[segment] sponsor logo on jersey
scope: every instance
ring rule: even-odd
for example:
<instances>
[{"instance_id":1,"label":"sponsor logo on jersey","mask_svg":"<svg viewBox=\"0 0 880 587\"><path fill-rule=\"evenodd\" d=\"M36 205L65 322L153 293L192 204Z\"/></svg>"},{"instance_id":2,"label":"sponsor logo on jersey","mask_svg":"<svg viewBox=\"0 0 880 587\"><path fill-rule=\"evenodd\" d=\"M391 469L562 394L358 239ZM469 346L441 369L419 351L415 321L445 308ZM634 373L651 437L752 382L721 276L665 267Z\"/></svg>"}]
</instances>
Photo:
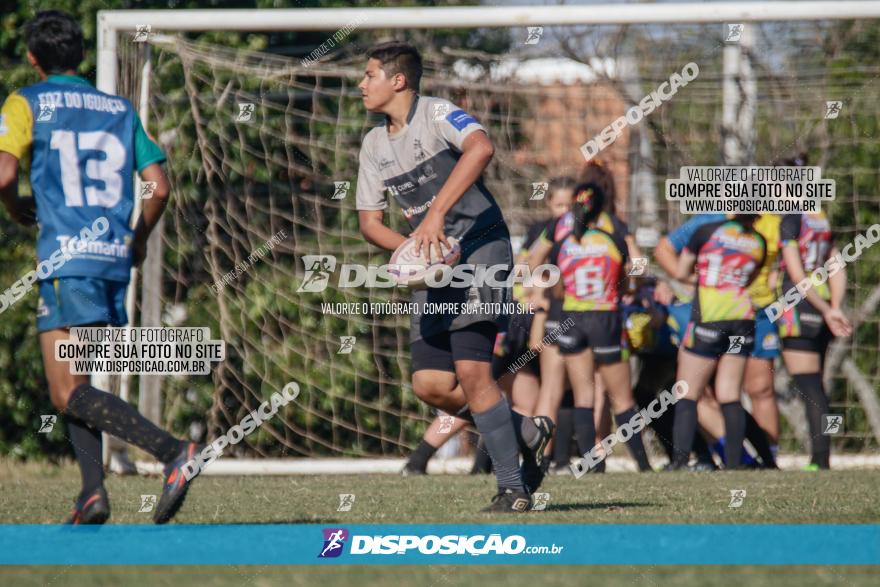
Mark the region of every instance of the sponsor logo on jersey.
<instances>
[{"instance_id":1,"label":"sponsor logo on jersey","mask_svg":"<svg viewBox=\"0 0 880 587\"><path fill-rule=\"evenodd\" d=\"M821 324L824 320L822 316L818 314L808 313L801 313L799 317L801 322L816 324Z\"/></svg>"},{"instance_id":2,"label":"sponsor logo on jersey","mask_svg":"<svg viewBox=\"0 0 880 587\"><path fill-rule=\"evenodd\" d=\"M422 185L437 178L438 174L434 171L433 166L428 164L423 167L422 172L417 179L418 184Z\"/></svg>"},{"instance_id":3,"label":"sponsor logo on jersey","mask_svg":"<svg viewBox=\"0 0 880 587\"><path fill-rule=\"evenodd\" d=\"M421 142L419 139L415 139L413 143L414 157L415 161L419 162L424 160L427 156L424 150Z\"/></svg>"},{"instance_id":4,"label":"sponsor logo on jersey","mask_svg":"<svg viewBox=\"0 0 880 587\"><path fill-rule=\"evenodd\" d=\"M564 247L564 253L579 256L603 256L608 253L609 248L607 243L593 243L586 245L567 243Z\"/></svg>"},{"instance_id":5,"label":"sponsor logo on jersey","mask_svg":"<svg viewBox=\"0 0 880 587\"><path fill-rule=\"evenodd\" d=\"M711 340L715 340L719 337L720 333L717 331L702 327L703 326L697 326L695 329L695 335Z\"/></svg>"},{"instance_id":6,"label":"sponsor logo on jersey","mask_svg":"<svg viewBox=\"0 0 880 587\"><path fill-rule=\"evenodd\" d=\"M433 196L429 201L419 205L410 207L403 210L405 218L409 219L416 215L423 213L429 209L433 203L436 196Z\"/></svg>"},{"instance_id":7,"label":"sponsor logo on jersey","mask_svg":"<svg viewBox=\"0 0 880 587\"><path fill-rule=\"evenodd\" d=\"M469 124L477 124L477 121L469 114L463 110L457 110L450 113L446 118L454 128L460 131L464 130Z\"/></svg>"},{"instance_id":8,"label":"sponsor logo on jersey","mask_svg":"<svg viewBox=\"0 0 880 587\"><path fill-rule=\"evenodd\" d=\"M718 241L724 246L735 250L744 251L753 251L759 244L755 238L748 236L735 236L727 233L723 233L718 236Z\"/></svg>"},{"instance_id":9,"label":"sponsor logo on jersey","mask_svg":"<svg viewBox=\"0 0 880 587\"><path fill-rule=\"evenodd\" d=\"M399 197L408 193L416 189L417 185L412 181L407 181L400 184L386 184L386 187L391 195L394 197ZM406 211L403 213L406 214Z\"/></svg>"}]
</instances>

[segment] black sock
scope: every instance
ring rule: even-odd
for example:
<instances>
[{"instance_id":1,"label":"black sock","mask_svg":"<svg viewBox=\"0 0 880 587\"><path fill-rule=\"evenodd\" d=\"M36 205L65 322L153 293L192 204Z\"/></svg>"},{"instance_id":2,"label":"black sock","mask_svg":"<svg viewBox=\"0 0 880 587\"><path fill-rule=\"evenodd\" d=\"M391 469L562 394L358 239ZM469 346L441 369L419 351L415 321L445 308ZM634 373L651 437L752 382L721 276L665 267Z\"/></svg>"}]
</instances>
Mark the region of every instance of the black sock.
<instances>
[{"instance_id":1,"label":"black sock","mask_svg":"<svg viewBox=\"0 0 880 587\"><path fill-rule=\"evenodd\" d=\"M811 439L812 463L824 469L829 468L830 460L830 437L823 434L823 427L822 416L829 413L829 404L822 381L821 374L817 373L801 374L792 376L795 385L795 389L804 400Z\"/></svg>"},{"instance_id":2,"label":"black sock","mask_svg":"<svg viewBox=\"0 0 880 587\"><path fill-rule=\"evenodd\" d=\"M701 433L695 434L692 446L698 462L703 463L714 463L711 451L705 439Z\"/></svg>"},{"instance_id":3,"label":"black sock","mask_svg":"<svg viewBox=\"0 0 880 587\"><path fill-rule=\"evenodd\" d=\"M573 410L575 435L579 452L582 456L590 452L596 444L595 437L594 408L576 407Z\"/></svg>"},{"instance_id":4,"label":"black sock","mask_svg":"<svg viewBox=\"0 0 880 587\"><path fill-rule=\"evenodd\" d=\"M740 401L721 403L721 409L723 414L725 426L725 445L724 449L727 468L731 469L735 469L740 467L743 449L743 442L745 430L745 411Z\"/></svg>"},{"instance_id":5,"label":"black sock","mask_svg":"<svg viewBox=\"0 0 880 587\"><path fill-rule=\"evenodd\" d=\"M574 435L573 408L560 408L558 412L557 421L553 452L553 460L557 466L565 466L569 464L571 453L571 440Z\"/></svg>"},{"instance_id":6,"label":"black sock","mask_svg":"<svg viewBox=\"0 0 880 587\"><path fill-rule=\"evenodd\" d=\"M491 458L486 448L481 436L475 448L475 456L473 465L470 474L487 474L492 472L492 463Z\"/></svg>"},{"instance_id":7,"label":"black sock","mask_svg":"<svg viewBox=\"0 0 880 587\"><path fill-rule=\"evenodd\" d=\"M132 405L110 393L99 390L86 384L77 387L69 398L66 412L91 427L117 437L144 450L161 462L168 462L174 458L180 450L183 443L155 425L139 413Z\"/></svg>"},{"instance_id":8,"label":"black sock","mask_svg":"<svg viewBox=\"0 0 880 587\"><path fill-rule=\"evenodd\" d=\"M745 437L750 442L757 452L765 468L776 468L775 458L771 449L768 437L766 433L757 423L752 414L745 412Z\"/></svg>"},{"instance_id":9,"label":"black sock","mask_svg":"<svg viewBox=\"0 0 880 587\"><path fill-rule=\"evenodd\" d=\"M641 431L633 434L630 439L626 441L627 447L635 460L640 471L650 471L651 469L641 435ZM619 414L615 415L615 421L618 427L628 423L637 413L635 407L632 407Z\"/></svg>"},{"instance_id":10,"label":"black sock","mask_svg":"<svg viewBox=\"0 0 880 587\"><path fill-rule=\"evenodd\" d=\"M481 413L472 413L478 430L482 436L493 463L499 491L510 489L521 492L525 491L520 472L519 450L509 405L503 398L487 410Z\"/></svg>"},{"instance_id":11,"label":"black sock","mask_svg":"<svg viewBox=\"0 0 880 587\"><path fill-rule=\"evenodd\" d=\"M676 402L673 439L675 457L672 464L677 467L687 466L697 426L697 405L696 401L688 399L681 399Z\"/></svg>"},{"instance_id":12,"label":"black sock","mask_svg":"<svg viewBox=\"0 0 880 587\"><path fill-rule=\"evenodd\" d=\"M530 454L530 449L534 447L540 436L540 432L531 417L525 416L511 409L511 415L518 443L524 454Z\"/></svg>"},{"instance_id":13,"label":"black sock","mask_svg":"<svg viewBox=\"0 0 880 587\"><path fill-rule=\"evenodd\" d=\"M80 468L82 480L82 495L87 495L103 485L104 476L101 432L89 427L81 421L73 417L68 416L65 420L68 432L69 439L72 445Z\"/></svg>"},{"instance_id":14,"label":"black sock","mask_svg":"<svg viewBox=\"0 0 880 587\"><path fill-rule=\"evenodd\" d=\"M674 454L673 445L674 423L674 410L667 410L658 418L651 421L650 425L656 436L661 443L669 459L672 460Z\"/></svg>"},{"instance_id":15,"label":"black sock","mask_svg":"<svg viewBox=\"0 0 880 587\"><path fill-rule=\"evenodd\" d=\"M428 462L438 449L423 439L411 455L407 464L407 468L425 472L427 467Z\"/></svg>"}]
</instances>

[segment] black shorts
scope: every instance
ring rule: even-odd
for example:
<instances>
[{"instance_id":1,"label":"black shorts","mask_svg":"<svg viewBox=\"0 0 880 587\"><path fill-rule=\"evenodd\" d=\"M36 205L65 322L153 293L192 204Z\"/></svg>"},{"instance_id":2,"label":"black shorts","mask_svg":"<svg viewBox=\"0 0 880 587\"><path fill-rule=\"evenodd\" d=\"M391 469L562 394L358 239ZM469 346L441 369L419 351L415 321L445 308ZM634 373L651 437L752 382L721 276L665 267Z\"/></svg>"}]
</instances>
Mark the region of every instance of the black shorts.
<instances>
[{"instance_id":1,"label":"black shorts","mask_svg":"<svg viewBox=\"0 0 880 587\"><path fill-rule=\"evenodd\" d=\"M499 326L492 322L483 321L456 330L444 332L411 342L412 372L427 369L455 372L455 361L466 360L485 362L493 362L493 350Z\"/></svg>"},{"instance_id":2,"label":"black shorts","mask_svg":"<svg viewBox=\"0 0 880 587\"><path fill-rule=\"evenodd\" d=\"M562 313L562 302L558 299L552 299L547 314L544 325L544 337L549 337L554 340L560 333L556 332L561 321ZM555 342L551 342L550 344L555 344Z\"/></svg>"},{"instance_id":3,"label":"black shorts","mask_svg":"<svg viewBox=\"0 0 880 587\"><path fill-rule=\"evenodd\" d=\"M493 376L497 379L509 371L509 367L517 362L523 357L528 355L529 348L528 344L531 330L535 315L528 313L516 313L511 315L506 331L499 332L496 341L494 356L492 362ZM533 357L519 368L536 376L540 376L539 356L536 352Z\"/></svg>"},{"instance_id":4,"label":"black shorts","mask_svg":"<svg viewBox=\"0 0 880 587\"><path fill-rule=\"evenodd\" d=\"M783 350L791 350L813 352L824 355L830 343L834 338L821 313L811 304L806 300L802 300L795 306L785 310L778 320L777 326Z\"/></svg>"},{"instance_id":5,"label":"black shorts","mask_svg":"<svg viewBox=\"0 0 880 587\"><path fill-rule=\"evenodd\" d=\"M614 311L563 312L559 327L560 334L556 340L561 354L573 354L581 352L589 348L593 351L594 361L599 364L610 364L619 362L623 360L622 319L620 312Z\"/></svg>"},{"instance_id":6,"label":"black shorts","mask_svg":"<svg viewBox=\"0 0 880 587\"><path fill-rule=\"evenodd\" d=\"M741 355L747 357L752 353L755 343L755 320L727 320L726 321L704 322L699 323L689 322L685 332L683 348L694 354L709 358L716 359L725 354Z\"/></svg>"}]
</instances>

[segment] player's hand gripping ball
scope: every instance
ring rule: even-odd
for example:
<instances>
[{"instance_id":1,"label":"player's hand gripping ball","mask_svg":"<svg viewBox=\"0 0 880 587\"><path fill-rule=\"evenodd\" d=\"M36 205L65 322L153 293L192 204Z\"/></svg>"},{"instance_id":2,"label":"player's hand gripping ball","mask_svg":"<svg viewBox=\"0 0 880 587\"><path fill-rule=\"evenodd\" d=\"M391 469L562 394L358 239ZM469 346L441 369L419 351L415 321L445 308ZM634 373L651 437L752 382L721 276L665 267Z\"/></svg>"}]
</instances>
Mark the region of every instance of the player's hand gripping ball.
<instances>
[{"instance_id":1,"label":"player's hand gripping ball","mask_svg":"<svg viewBox=\"0 0 880 587\"><path fill-rule=\"evenodd\" d=\"M435 283L442 278L444 267L452 267L458 262L461 256L461 248L458 240L453 237L446 237L452 248L445 247L441 242L439 253L435 246L423 246L421 251L416 255L416 239L411 237L402 243L393 253L390 262L389 272L394 278L399 286L419 289L427 287L427 281ZM430 258L426 255L430 247Z\"/></svg>"}]
</instances>

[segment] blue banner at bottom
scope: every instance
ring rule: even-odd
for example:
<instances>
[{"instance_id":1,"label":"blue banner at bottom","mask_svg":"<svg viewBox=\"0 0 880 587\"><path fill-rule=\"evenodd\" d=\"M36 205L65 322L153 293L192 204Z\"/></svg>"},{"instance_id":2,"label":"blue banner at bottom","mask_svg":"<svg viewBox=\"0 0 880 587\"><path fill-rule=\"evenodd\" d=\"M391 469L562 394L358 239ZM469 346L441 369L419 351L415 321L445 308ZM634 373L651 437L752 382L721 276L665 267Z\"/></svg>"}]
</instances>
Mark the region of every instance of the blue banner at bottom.
<instances>
[{"instance_id":1,"label":"blue banner at bottom","mask_svg":"<svg viewBox=\"0 0 880 587\"><path fill-rule=\"evenodd\" d=\"M0 564L100 565L277 564L551 564L582 565L880 565L880 525L444 525L351 525L332 526L316 525L112 525L96 527L37 525L0 525Z\"/></svg>"}]
</instances>

